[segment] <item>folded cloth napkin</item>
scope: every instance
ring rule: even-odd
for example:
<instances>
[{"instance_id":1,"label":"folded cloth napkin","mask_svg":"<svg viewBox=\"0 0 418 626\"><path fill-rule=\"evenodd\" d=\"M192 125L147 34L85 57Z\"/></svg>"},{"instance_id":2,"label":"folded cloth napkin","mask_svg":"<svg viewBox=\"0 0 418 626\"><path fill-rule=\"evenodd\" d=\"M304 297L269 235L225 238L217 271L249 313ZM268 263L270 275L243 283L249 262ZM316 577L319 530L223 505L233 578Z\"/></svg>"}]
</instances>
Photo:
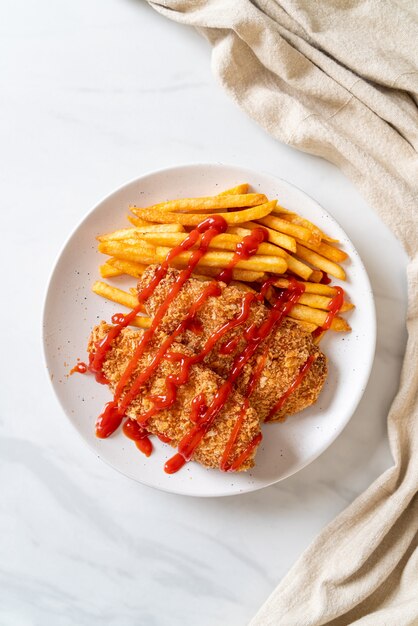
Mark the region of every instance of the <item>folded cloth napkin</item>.
<instances>
[{"instance_id":1,"label":"folded cloth napkin","mask_svg":"<svg viewBox=\"0 0 418 626\"><path fill-rule=\"evenodd\" d=\"M213 45L213 69L225 88L239 104L273 136L304 151L319 155L335 163L349 176L403 244L410 258L408 269L409 306L407 323L409 336L399 391L388 415L388 430L394 465L381 476L334 521L319 536L289 572L251 622L251 626L300 626L321 625L404 626L418 623L418 209L418 2L414 0L235 0L164 0L150 3L157 11L174 20L195 26Z\"/></svg>"}]
</instances>

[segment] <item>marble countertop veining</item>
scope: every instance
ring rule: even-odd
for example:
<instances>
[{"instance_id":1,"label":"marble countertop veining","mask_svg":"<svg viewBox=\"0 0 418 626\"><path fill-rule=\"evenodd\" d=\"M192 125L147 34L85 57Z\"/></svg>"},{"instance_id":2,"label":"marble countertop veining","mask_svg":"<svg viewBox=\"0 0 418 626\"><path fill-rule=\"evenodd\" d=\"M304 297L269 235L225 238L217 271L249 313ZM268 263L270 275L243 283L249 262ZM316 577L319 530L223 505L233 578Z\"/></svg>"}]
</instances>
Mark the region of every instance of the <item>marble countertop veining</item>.
<instances>
[{"instance_id":1,"label":"marble countertop veining","mask_svg":"<svg viewBox=\"0 0 418 626\"><path fill-rule=\"evenodd\" d=\"M139 0L99 0L63 2L4 0L0 5L0 153L2 285L2 334L0 435L0 626L185 626L244 625L318 532L391 464L385 420L398 383L405 343L406 257L394 238L350 183L333 165L275 142L238 108L210 75L210 48L205 40L189 28L167 21ZM378 330L376 359L368 387L352 421L334 444L317 460L295 476L262 491L231 498L197 499L170 495L133 483L96 459L73 430L56 402L45 372L40 341L41 312L47 277L65 238L89 208L108 192L146 171L180 163L201 161L239 164L275 174L302 188L334 215L353 240L369 272L377 302Z\"/></svg>"}]
</instances>

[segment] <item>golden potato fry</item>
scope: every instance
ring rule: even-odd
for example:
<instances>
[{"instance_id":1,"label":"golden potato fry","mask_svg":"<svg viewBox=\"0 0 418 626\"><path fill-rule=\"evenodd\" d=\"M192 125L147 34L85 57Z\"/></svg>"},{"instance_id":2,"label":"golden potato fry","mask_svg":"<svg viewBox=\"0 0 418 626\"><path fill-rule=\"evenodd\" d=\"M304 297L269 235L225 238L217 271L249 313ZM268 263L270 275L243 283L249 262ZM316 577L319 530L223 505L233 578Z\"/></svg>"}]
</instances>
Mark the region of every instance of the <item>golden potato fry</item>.
<instances>
[{"instance_id":1,"label":"golden potato fry","mask_svg":"<svg viewBox=\"0 0 418 626\"><path fill-rule=\"evenodd\" d=\"M206 214L194 214L172 213L167 212L156 209L140 209L133 207L132 210L135 214L143 219L159 223L173 223L185 225L196 226L211 215L210 213ZM266 216L271 212L276 202L274 201L263 204L238 211L217 214L225 219L228 224L236 224Z\"/></svg>"},{"instance_id":2,"label":"golden potato fry","mask_svg":"<svg viewBox=\"0 0 418 626\"><path fill-rule=\"evenodd\" d=\"M289 270L298 276L299 276L305 280L309 279L312 273L312 268L306 265L288 253L279 246L274 244L266 243L274 248L275 252L268 250L264 246L267 244L262 244L258 249L259 254L267 254L271 256L280 256L285 259ZM252 229L250 228L244 228L241 226L230 226L227 232L239 235L243 237L250 234ZM262 228L268 232L270 230L264 226ZM254 223L254 229L258 225ZM287 234L282 236L287 238ZM280 235L280 233L273 233L274 234ZM295 250L296 248L296 244L294 244Z\"/></svg>"},{"instance_id":3,"label":"golden potato fry","mask_svg":"<svg viewBox=\"0 0 418 626\"><path fill-rule=\"evenodd\" d=\"M321 295L309 293L304 293L299 299L299 304L303 304L309 306L313 308L321 309L326 311L329 310L331 300L329 297ZM345 300L339 312L342 313L350 310L354 308L354 305L346 301Z\"/></svg>"},{"instance_id":4,"label":"golden potato fry","mask_svg":"<svg viewBox=\"0 0 418 626\"><path fill-rule=\"evenodd\" d=\"M130 293L129 293L100 281L96 281L92 287L93 292L102 297L117 303L129 309L133 309L138 305L138 301L136 297ZM145 329L150 327L151 321L149 317L141 316L137 316L132 320L131 325L136 327Z\"/></svg>"},{"instance_id":5,"label":"golden potato fry","mask_svg":"<svg viewBox=\"0 0 418 626\"><path fill-rule=\"evenodd\" d=\"M133 296L129 293L101 281L96 281L92 287L92 291L98 295L131 309L135 308L138 304L138 300Z\"/></svg>"},{"instance_id":6,"label":"golden potato fry","mask_svg":"<svg viewBox=\"0 0 418 626\"><path fill-rule=\"evenodd\" d=\"M327 312L300 304L295 304L289 314L290 318L305 321L321 326L324 324L328 314ZM352 330L346 320L338 316L335 316L331 324L331 329L340 332L346 332Z\"/></svg>"},{"instance_id":7,"label":"golden potato fry","mask_svg":"<svg viewBox=\"0 0 418 626\"><path fill-rule=\"evenodd\" d=\"M128 214L127 218L131 223L132 224L137 227L143 227L149 225L149 222L146 221L135 216Z\"/></svg>"},{"instance_id":8,"label":"golden potato fry","mask_svg":"<svg viewBox=\"0 0 418 626\"><path fill-rule=\"evenodd\" d=\"M341 280L345 280L346 277L345 272L341 266L311 250L302 245L297 243L297 247L296 254L299 258L308 262L315 267Z\"/></svg>"},{"instance_id":9,"label":"golden potato fry","mask_svg":"<svg viewBox=\"0 0 418 626\"><path fill-rule=\"evenodd\" d=\"M144 316L137 316L132 320L131 325L132 326L143 329L148 329L151 325L152 321L151 318Z\"/></svg>"},{"instance_id":10,"label":"golden potato fry","mask_svg":"<svg viewBox=\"0 0 418 626\"><path fill-rule=\"evenodd\" d=\"M337 293L335 288L328 285L324 285L319 283L299 281L304 285L305 289L305 293L310 293L332 297ZM283 288L287 288L290 283L288 279L284 278L278 278L273 284L277 287Z\"/></svg>"},{"instance_id":11,"label":"golden potato fry","mask_svg":"<svg viewBox=\"0 0 418 626\"><path fill-rule=\"evenodd\" d=\"M99 267L100 274L102 278L106 278L115 277L125 273L114 267L107 262L105 263Z\"/></svg>"},{"instance_id":12,"label":"golden potato fry","mask_svg":"<svg viewBox=\"0 0 418 626\"><path fill-rule=\"evenodd\" d=\"M270 272L280 274L285 272L287 268L287 264L285 260L279 257L266 256L262 255L255 255L249 259L238 261L235 268L249 270L257 272ZM203 266L210 267L224 268L230 263L234 256L234 252L226 252L225 251L209 251L204 254L197 266L199 269ZM183 267L187 265L191 257L192 252L182 252L173 259L172 264L175 266L179 266ZM156 254L160 261L164 260L171 248L163 247L156 247Z\"/></svg>"},{"instance_id":13,"label":"golden potato fry","mask_svg":"<svg viewBox=\"0 0 418 626\"><path fill-rule=\"evenodd\" d=\"M135 278L140 278L148 265L144 264L116 258L111 258L107 263L117 269L122 273L129 275Z\"/></svg>"},{"instance_id":14,"label":"golden potato fry","mask_svg":"<svg viewBox=\"0 0 418 626\"><path fill-rule=\"evenodd\" d=\"M306 227L311 230L314 236L312 240L313 241L317 240L317 242L324 240L333 243L338 243L338 240L330 237L320 229L314 224L308 220L302 217L295 213L286 210L283 218ZM281 206L280 209L284 209Z\"/></svg>"},{"instance_id":15,"label":"golden potato fry","mask_svg":"<svg viewBox=\"0 0 418 626\"><path fill-rule=\"evenodd\" d=\"M304 279L304 280L308 280L311 276L313 271L311 267L308 266L298 259L294 257L290 254L287 254L286 261L288 265L288 269L296 275Z\"/></svg>"},{"instance_id":16,"label":"golden potato fry","mask_svg":"<svg viewBox=\"0 0 418 626\"><path fill-rule=\"evenodd\" d=\"M172 213L167 212L156 209L140 209L132 206L132 212L140 218L159 223L173 223L196 226L202 222L206 218L211 217L211 214L194 214ZM228 224L237 224L251 220L258 219L270 214L273 209L276 201L272 201L263 204L238 211L217 214L225 219Z\"/></svg>"},{"instance_id":17,"label":"golden potato fry","mask_svg":"<svg viewBox=\"0 0 418 626\"><path fill-rule=\"evenodd\" d=\"M178 245L187 237L187 233L147 233L142 236L143 240L154 245L158 245L174 247ZM242 236L226 233L215 236L209 244L209 247L218 249L235 251L237 244L242 241ZM258 248L258 253L262 255L286 257L286 253L278 247L268 243L261 243ZM246 232L250 234L251 230Z\"/></svg>"},{"instance_id":18,"label":"golden potato fry","mask_svg":"<svg viewBox=\"0 0 418 626\"><path fill-rule=\"evenodd\" d=\"M319 283L322 281L324 274L321 270L314 269L310 277L310 282Z\"/></svg>"},{"instance_id":19,"label":"golden potato fry","mask_svg":"<svg viewBox=\"0 0 418 626\"><path fill-rule=\"evenodd\" d=\"M141 238L143 234L148 233L162 232L175 233L179 233L184 232L184 227L179 224L146 224L145 226L132 228L122 229L113 232L98 236L97 241L121 240L125 240L133 238Z\"/></svg>"},{"instance_id":20,"label":"golden potato fry","mask_svg":"<svg viewBox=\"0 0 418 626\"><path fill-rule=\"evenodd\" d=\"M139 227L137 230L138 234L153 232L157 232L180 233L184 233L185 231L184 227L180 224L176 224L149 224L144 227Z\"/></svg>"},{"instance_id":21,"label":"golden potato fry","mask_svg":"<svg viewBox=\"0 0 418 626\"><path fill-rule=\"evenodd\" d=\"M136 229L134 228L123 228L125 229L120 229L112 232L97 236L96 238L98 241L119 240L125 239L134 236Z\"/></svg>"},{"instance_id":22,"label":"golden potato fry","mask_svg":"<svg viewBox=\"0 0 418 626\"><path fill-rule=\"evenodd\" d=\"M305 280L309 279L313 270L308 266L288 253L279 246L269 243L265 244L261 244L258 250L258 254L267 254L277 256L282 256L286 261L288 265L288 269ZM227 232L239 235L243 237L250 234L251 229L238 226L230 226ZM265 245L271 246L272 249L267 249ZM266 227L262 226L267 232L270 230Z\"/></svg>"},{"instance_id":23,"label":"golden potato fry","mask_svg":"<svg viewBox=\"0 0 418 626\"><path fill-rule=\"evenodd\" d=\"M246 182L245 184L241 184L234 187L228 189L224 191L217 195L234 195L247 194L248 192L249 186Z\"/></svg>"},{"instance_id":24,"label":"golden potato fry","mask_svg":"<svg viewBox=\"0 0 418 626\"><path fill-rule=\"evenodd\" d=\"M287 211L283 214L282 210L277 212L277 204L275 210L273 213L278 214L282 213L281 216L282 219L291 223L296 226L300 226L304 228L309 230L311 233L310 239L302 239L302 241L309 241L315 245L317 245L321 242L322 236L322 232L315 224L293 212Z\"/></svg>"},{"instance_id":25,"label":"golden potato fry","mask_svg":"<svg viewBox=\"0 0 418 626\"><path fill-rule=\"evenodd\" d=\"M123 242L117 241L106 241L104 242L100 242L98 248L99 252L122 259L135 262L135 263L148 264L158 262L155 248L149 244L142 244L139 242L134 245L129 245Z\"/></svg>"},{"instance_id":26,"label":"golden potato fry","mask_svg":"<svg viewBox=\"0 0 418 626\"><path fill-rule=\"evenodd\" d=\"M268 234L268 241L273 244L292 252L296 252L296 242L294 238L284 234L276 231L265 226L263 226ZM259 224L253 221L250 221L241 223L241 227L248 229L252 229L260 226L263 224Z\"/></svg>"},{"instance_id":27,"label":"golden potato fry","mask_svg":"<svg viewBox=\"0 0 418 626\"><path fill-rule=\"evenodd\" d=\"M254 283L259 282L263 282L266 278L266 274L263 272L257 272L248 270L238 269L234 269L232 275L234 280L244 282ZM198 274L193 273L192 276L200 278L205 277L206 279L209 277L217 277L220 272L220 268L208 267L203 267L199 266L198 270Z\"/></svg>"},{"instance_id":28,"label":"golden potato fry","mask_svg":"<svg viewBox=\"0 0 418 626\"><path fill-rule=\"evenodd\" d=\"M298 244L299 243L303 245L309 249L314 251L328 259L337 263L343 262L348 258L348 254L342 250L333 245L331 245L322 241L317 245L307 242L296 240Z\"/></svg>"},{"instance_id":29,"label":"golden potato fry","mask_svg":"<svg viewBox=\"0 0 418 626\"><path fill-rule=\"evenodd\" d=\"M312 237L312 232L307 228L298 224L294 224L284 219L270 215L257 220L262 224L277 231L288 235L294 238L297 238L303 241L310 241Z\"/></svg>"},{"instance_id":30,"label":"golden potato fry","mask_svg":"<svg viewBox=\"0 0 418 626\"><path fill-rule=\"evenodd\" d=\"M255 206L263 204L267 202L267 197L263 194L252 194L247 193L243 194L231 195L221 194L213 196L194 198L186 198L169 201L157 204L149 207L150 210L167 211L172 213L179 212L188 212L193 213L203 211L209 212L214 209L225 209L247 207Z\"/></svg>"}]
</instances>

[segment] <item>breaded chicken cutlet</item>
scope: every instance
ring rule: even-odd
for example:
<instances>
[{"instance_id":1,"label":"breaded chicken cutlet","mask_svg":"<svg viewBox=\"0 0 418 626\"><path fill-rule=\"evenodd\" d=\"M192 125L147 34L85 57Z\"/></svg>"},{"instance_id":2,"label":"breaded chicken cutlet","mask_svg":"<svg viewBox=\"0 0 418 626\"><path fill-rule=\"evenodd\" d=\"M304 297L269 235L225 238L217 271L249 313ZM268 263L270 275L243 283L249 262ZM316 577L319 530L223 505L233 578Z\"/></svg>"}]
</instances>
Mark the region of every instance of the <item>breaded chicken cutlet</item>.
<instances>
[{"instance_id":1,"label":"breaded chicken cutlet","mask_svg":"<svg viewBox=\"0 0 418 626\"><path fill-rule=\"evenodd\" d=\"M147 421L146 428L150 433L163 436L170 439L170 445L176 448L181 440L195 424L191 419L192 400L199 394L204 394L205 403L209 405L223 381L219 375L204 365L196 364L190 367L188 382L179 386L175 403L170 408L158 412ZM245 399L237 391L233 391L208 431L195 449L192 459L207 467L219 468L224 452L240 414ZM113 393L138 344L141 332L125 328L113 342L104 360L103 372ZM135 421L152 407L152 402L148 397L166 393L166 377L179 371L179 363L163 359L126 410L126 415ZM254 409L249 407L246 412L240 429L228 459L229 464L240 457L260 433L260 421ZM135 376L149 365L159 344L157 337L149 346L139 361L121 399L130 388ZM89 339L88 352L94 354L96 344L103 339L111 327L103 322L94 328ZM238 467L237 471L247 470L253 466L258 441L245 461ZM179 343L173 343L169 352L177 352L190 357L193 353L188 347Z\"/></svg>"},{"instance_id":2,"label":"breaded chicken cutlet","mask_svg":"<svg viewBox=\"0 0 418 626\"><path fill-rule=\"evenodd\" d=\"M262 368L249 400L261 421L266 419L279 420L288 415L298 412L316 402L327 376L327 362L325 356L313 341L311 334L304 331L289 319L285 319L283 323L274 328L268 339L262 342L244 368L235 385L235 390L244 397L248 396L249 383L253 374L258 368ZM239 316L243 305L243 292L234 286L219 282L221 296L209 297L195 316L196 324L176 338L194 353L199 353L215 331L227 322ZM228 330L203 361L206 366L223 378L228 377L235 356L241 353L246 344L243 331L251 325L260 326L267 317L270 310L255 298L250 304L249 315L244 324ZM196 302L208 282L190 278L170 305L155 334L155 341L162 341L165 336L173 332L188 312L192 303ZM147 313L152 317L166 298L168 291L178 277L179 270L170 267L166 276L158 285L146 304ZM299 385L274 414L269 415L273 408L291 386L309 357L313 358L311 366ZM138 290L147 285L154 275L156 267L151 265L145 271L138 285Z\"/></svg>"}]
</instances>

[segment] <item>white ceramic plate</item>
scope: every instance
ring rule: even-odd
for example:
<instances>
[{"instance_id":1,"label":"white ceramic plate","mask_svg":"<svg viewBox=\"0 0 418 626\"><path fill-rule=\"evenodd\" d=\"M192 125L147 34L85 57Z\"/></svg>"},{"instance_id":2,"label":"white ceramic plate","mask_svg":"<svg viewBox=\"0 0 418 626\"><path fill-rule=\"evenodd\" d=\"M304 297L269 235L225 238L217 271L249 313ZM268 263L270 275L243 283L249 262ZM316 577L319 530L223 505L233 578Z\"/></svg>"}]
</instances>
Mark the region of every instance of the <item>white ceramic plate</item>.
<instances>
[{"instance_id":1,"label":"white ceramic plate","mask_svg":"<svg viewBox=\"0 0 418 626\"><path fill-rule=\"evenodd\" d=\"M376 332L374 300L366 271L350 240L335 221L311 198L285 181L246 169L223 165L204 164L177 167L148 174L124 186L100 202L81 223L64 246L51 276L44 309L44 346L47 365L52 384L65 413L79 433L99 457L124 474L144 484L175 493L197 496L222 496L242 493L262 488L292 475L312 461L332 443L350 419L366 387L374 356ZM110 320L112 314L121 310L120 306L104 300L91 292L91 283L99 277L98 266L104 259L96 250L96 236L101 233L124 227L129 203L145 206L175 197L209 195L245 181L271 198L278 198L282 205L301 214L341 241L351 260L347 265L348 280L344 286L357 308L348 316L353 332L346 334L328 333L321 345L329 360L329 376L317 404L279 424L266 424L263 428L264 437L256 458L256 467L248 473L226 474L216 470L208 470L191 462L176 474L168 476L163 470L164 463L173 453L174 449L156 440L152 456L146 459L120 431L105 440L96 438L94 426L96 417L110 398L108 388L97 384L92 376L68 375L70 367L76 363L77 357L86 359L86 343L92 326L103 319Z\"/></svg>"}]
</instances>

